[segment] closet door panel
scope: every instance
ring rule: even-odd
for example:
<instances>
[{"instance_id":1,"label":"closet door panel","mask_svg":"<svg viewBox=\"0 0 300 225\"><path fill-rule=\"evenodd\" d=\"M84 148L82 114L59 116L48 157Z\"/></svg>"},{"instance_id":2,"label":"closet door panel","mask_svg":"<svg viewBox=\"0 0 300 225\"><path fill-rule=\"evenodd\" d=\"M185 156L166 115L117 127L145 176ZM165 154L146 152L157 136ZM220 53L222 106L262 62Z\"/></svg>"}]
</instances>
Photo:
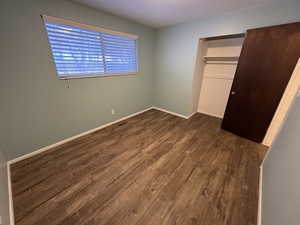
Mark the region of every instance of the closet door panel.
<instances>
[{"instance_id":1,"label":"closet door panel","mask_svg":"<svg viewBox=\"0 0 300 225\"><path fill-rule=\"evenodd\" d=\"M262 142L268 128L296 64L300 54L300 23L293 23L284 25L248 30L246 36L228 101L222 125L223 129L230 131L236 134L258 142Z\"/></svg>"}]
</instances>

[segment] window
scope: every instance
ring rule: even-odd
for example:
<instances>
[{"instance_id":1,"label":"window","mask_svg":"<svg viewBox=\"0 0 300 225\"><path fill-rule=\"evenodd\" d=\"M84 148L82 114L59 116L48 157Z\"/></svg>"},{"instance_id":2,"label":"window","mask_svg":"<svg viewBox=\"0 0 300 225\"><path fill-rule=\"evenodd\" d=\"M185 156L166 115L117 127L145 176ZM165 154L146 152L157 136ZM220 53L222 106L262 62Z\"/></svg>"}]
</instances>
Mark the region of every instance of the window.
<instances>
[{"instance_id":1,"label":"window","mask_svg":"<svg viewBox=\"0 0 300 225\"><path fill-rule=\"evenodd\" d=\"M43 16L44 22L47 32L50 45L58 76L63 79L100 76L113 75L125 75L137 73L137 36L108 30L102 28L85 25L48 16Z\"/></svg>"}]
</instances>

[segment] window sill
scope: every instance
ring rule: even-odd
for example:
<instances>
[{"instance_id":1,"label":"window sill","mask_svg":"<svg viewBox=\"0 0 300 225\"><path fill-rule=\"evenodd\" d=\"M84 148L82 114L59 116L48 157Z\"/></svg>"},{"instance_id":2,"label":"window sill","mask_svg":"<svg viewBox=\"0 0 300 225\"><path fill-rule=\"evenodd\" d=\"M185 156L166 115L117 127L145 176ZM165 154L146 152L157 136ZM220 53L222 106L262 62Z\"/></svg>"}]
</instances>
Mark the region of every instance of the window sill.
<instances>
[{"instance_id":1,"label":"window sill","mask_svg":"<svg viewBox=\"0 0 300 225\"><path fill-rule=\"evenodd\" d=\"M86 76L85 75L69 76L59 76L60 81L61 80L78 79L90 78L107 77L124 76L133 76L138 74L138 72L134 72L136 73L129 73L113 74L102 74L96 75L98 74Z\"/></svg>"}]
</instances>

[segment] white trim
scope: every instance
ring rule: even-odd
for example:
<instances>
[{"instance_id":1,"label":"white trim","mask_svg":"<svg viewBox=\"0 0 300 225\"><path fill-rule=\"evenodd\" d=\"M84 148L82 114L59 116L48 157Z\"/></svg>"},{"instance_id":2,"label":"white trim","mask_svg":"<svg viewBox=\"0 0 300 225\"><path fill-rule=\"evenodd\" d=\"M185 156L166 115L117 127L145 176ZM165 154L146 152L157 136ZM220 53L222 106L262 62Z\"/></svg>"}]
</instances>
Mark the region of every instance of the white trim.
<instances>
[{"instance_id":1,"label":"white trim","mask_svg":"<svg viewBox=\"0 0 300 225\"><path fill-rule=\"evenodd\" d=\"M91 75L77 74L77 76L71 76L73 75L67 76L62 76L58 75L59 79L62 80L77 79L92 78L103 77L107 77L124 76L133 76L138 75L138 72L133 72L131 73L113 73L115 74L109 73L99 74Z\"/></svg>"},{"instance_id":2,"label":"white trim","mask_svg":"<svg viewBox=\"0 0 300 225\"><path fill-rule=\"evenodd\" d=\"M7 171L8 183L8 187L9 203L9 213L10 221L10 225L15 225L14 217L14 213L13 200L12 195L11 178L11 174L10 165L11 165L8 161L7 163Z\"/></svg>"},{"instance_id":3,"label":"white trim","mask_svg":"<svg viewBox=\"0 0 300 225\"><path fill-rule=\"evenodd\" d=\"M12 164L34 156L41 153L49 150L55 147L63 144L73 140L82 136L86 135L114 124L130 118L155 108L156 107L150 107L146 109L132 114L121 118L115 121L108 123L96 128L87 131L82 133L60 141L56 143L46 146L28 154L21 156L7 162L7 171L8 181L9 201L9 205L10 221L10 225L15 225L14 216L13 197L12 197L11 176L11 171L10 169Z\"/></svg>"},{"instance_id":4,"label":"white trim","mask_svg":"<svg viewBox=\"0 0 300 225\"><path fill-rule=\"evenodd\" d=\"M197 113L198 112L193 112L193 113L189 115L186 119L190 119L191 117Z\"/></svg>"},{"instance_id":5,"label":"white trim","mask_svg":"<svg viewBox=\"0 0 300 225\"><path fill-rule=\"evenodd\" d=\"M100 27L89 25L78 23L71 20L67 20L55 17L44 15L42 15L43 20L49 22L50 22L67 25L70 26L82 28L100 32L107 33L114 35L123 36L135 39L138 39L138 36L136 35L126 33L115 31Z\"/></svg>"},{"instance_id":6,"label":"white trim","mask_svg":"<svg viewBox=\"0 0 300 225\"><path fill-rule=\"evenodd\" d=\"M60 141L56 143L46 146L28 154L24 155L23 155L12 160L8 161L9 166L10 165L28 158L46 151L55 147L63 144L73 140L80 137L91 133L97 131L114 124L127 119L145 112L151 109L153 109L153 107L151 107L146 109L129 115L121 118L115 121L102 125L98 127L84 132L79 134Z\"/></svg>"},{"instance_id":7,"label":"white trim","mask_svg":"<svg viewBox=\"0 0 300 225\"><path fill-rule=\"evenodd\" d=\"M263 168L264 167L260 166L259 184L259 189L258 198L259 196L258 203L258 212L257 221L257 225L261 225L262 219L261 221L262 217L261 218L262 214L262 180L263 172Z\"/></svg>"},{"instance_id":8,"label":"white trim","mask_svg":"<svg viewBox=\"0 0 300 225\"><path fill-rule=\"evenodd\" d=\"M77 76L71 76L73 75L67 76L60 76L58 73L57 75L60 80L64 80L77 79L91 78L104 77L121 77L134 76L138 75L138 72L133 72L135 73L107 73L101 74L89 75L81 74L77 74Z\"/></svg>"},{"instance_id":9,"label":"white trim","mask_svg":"<svg viewBox=\"0 0 300 225\"><path fill-rule=\"evenodd\" d=\"M182 118L187 119L191 117L193 115L187 116L177 113L170 111L167 110L162 108L156 107L151 107L154 109L164 112L177 116Z\"/></svg>"},{"instance_id":10,"label":"white trim","mask_svg":"<svg viewBox=\"0 0 300 225\"><path fill-rule=\"evenodd\" d=\"M219 115L212 113L207 112L200 110L198 110L198 112L204 114L218 118L223 119L223 117Z\"/></svg>"},{"instance_id":11,"label":"white trim","mask_svg":"<svg viewBox=\"0 0 300 225\"><path fill-rule=\"evenodd\" d=\"M184 116L184 115L173 112L157 107L150 107L146 109L129 115L121 118L115 121L105 124L93 129L84 132L74 136L65 139L58 142L41 148L37 150L27 154L21 156L11 160L6 163L10 165L28 158L46 151L55 147L63 144L73 140L80 137L91 133L97 131L114 124L127 119L145 112L149 110L154 109L171 114L185 119L189 119L192 116L198 112L195 112L188 116Z\"/></svg>"},{"instance_id":12,"label":"white trim","mask_svg":"<svg viewBox=\"0 0 300 225\"><path fill-rule=\"evenodd\" d=\"M299 59L289 81L287 85L283 95L277 108L270 125L267 131L263 141L263 144L270 147L273 142L276 138L278 133L286 118L286 116L291 106L294 99L297 95L300 84L300 59Z\"/></svg>"}]
</instances>

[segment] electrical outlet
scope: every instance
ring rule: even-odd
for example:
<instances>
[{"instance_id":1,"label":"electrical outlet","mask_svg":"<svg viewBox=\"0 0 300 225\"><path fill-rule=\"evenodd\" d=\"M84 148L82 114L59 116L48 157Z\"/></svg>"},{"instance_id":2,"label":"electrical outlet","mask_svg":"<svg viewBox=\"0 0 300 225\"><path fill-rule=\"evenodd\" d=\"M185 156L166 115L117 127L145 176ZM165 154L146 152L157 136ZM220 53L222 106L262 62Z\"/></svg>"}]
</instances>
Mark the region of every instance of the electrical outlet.
<instances>
[{"instance_id":1,"label":"electrical outlet","mask_svg":"<svg viewBox=\"0 0 300 225\"><path fill-rule=\"evenodd\" d=\"M115 114L115 110L113 109L111 109L111 114L114 115Z\"/></svg>"}]
</instances>

